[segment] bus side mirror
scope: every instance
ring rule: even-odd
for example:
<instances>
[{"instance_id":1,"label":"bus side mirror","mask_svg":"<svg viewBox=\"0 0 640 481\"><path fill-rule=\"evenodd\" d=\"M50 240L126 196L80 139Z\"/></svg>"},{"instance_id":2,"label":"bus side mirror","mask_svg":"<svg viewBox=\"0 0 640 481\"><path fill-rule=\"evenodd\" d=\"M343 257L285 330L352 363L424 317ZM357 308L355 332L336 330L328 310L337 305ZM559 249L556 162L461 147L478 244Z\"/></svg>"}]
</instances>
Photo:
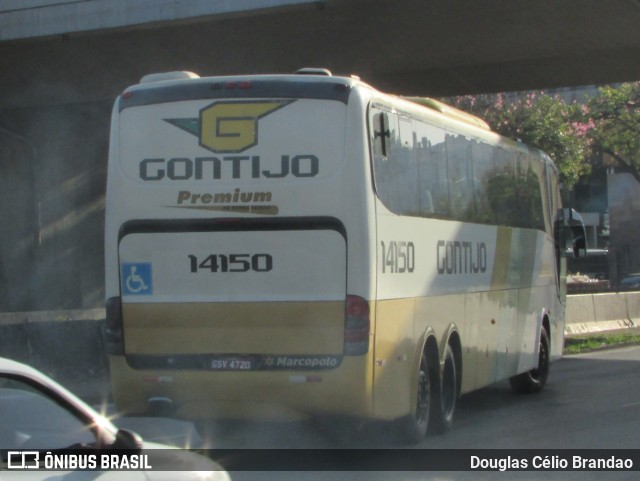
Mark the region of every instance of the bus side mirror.
<instances>
[{"instance_id":1,"label":"bus side mirror","mask_svg":"<svg viewBox=\"0 0 640 481\"><path fill-rule=\"evenodd\" d=\"M568 251L572 251L574 258L582 258L587 256L586 239L587 235L585 226L582 218L579 213L572 209L568 208L558 210L556 218L556 241Z\"/></svg>"},{"instance_id":2,"label":"bus side mirror","mask_svg":"<svg viewBox=\"0 0 640 481\"><path fill-rule=\"evenodd\" d=\"M573 249L574 257L579 258L586 257L586 241L584 237L580 236L574 238L573 243Z\"/></svg>"}]
</instances>

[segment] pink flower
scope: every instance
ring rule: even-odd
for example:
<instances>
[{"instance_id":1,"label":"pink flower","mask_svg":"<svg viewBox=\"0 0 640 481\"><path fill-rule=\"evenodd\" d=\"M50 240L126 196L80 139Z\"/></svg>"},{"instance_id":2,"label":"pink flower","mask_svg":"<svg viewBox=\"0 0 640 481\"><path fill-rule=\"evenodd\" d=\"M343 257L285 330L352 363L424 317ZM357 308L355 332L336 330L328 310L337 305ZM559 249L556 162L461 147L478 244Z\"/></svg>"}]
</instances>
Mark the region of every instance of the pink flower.
<instances>
[{"instance_id":1,"label":"pink flower","mask_svg":"<svg viewBox=\"0 0 640 481\"><path fill-rule=\"evenodd\" d=\"M596 127L595 121L591 117L586 123L576 122L572 122L570 125L572 131L574 135L579 136L587 136L588 132Z\"/></svg>"},{"instance_id":2,"label":"pink flower","mask_svg":"<svg viewBox=\"0 0 640 481\"><path fill-rule=\"evenodd\" d=\"M526 106L528 107L532 107L535 99L536 97L536 93L534 92L530 92L532 93L527 94L526 101Z\"/></svg>"}]
</instances>

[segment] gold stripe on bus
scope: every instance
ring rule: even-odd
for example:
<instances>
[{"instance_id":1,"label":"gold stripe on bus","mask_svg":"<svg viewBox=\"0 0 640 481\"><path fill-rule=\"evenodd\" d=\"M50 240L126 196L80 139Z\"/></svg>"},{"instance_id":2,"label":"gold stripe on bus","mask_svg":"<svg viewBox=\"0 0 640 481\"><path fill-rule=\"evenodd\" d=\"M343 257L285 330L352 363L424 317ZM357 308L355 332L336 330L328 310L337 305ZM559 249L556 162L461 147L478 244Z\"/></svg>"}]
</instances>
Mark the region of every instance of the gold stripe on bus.
<instances>
[{"instance_id":1,"label":"gold stripe on bus","mask_svg":"<svg viewBox=\"0 0 640 481\"><path fill-rule=\"evenodd\" d=\"M520 272L520 286L534 286L535 284L534 274L536 266L536 251L538 231L528 230L520 230L518 240L522 250L526 254L522 256L522 263L519 270Z\"/></svg>"},{"instance_id":2,"label":"gold stripe on bus","mask_svg":"<svg viewBox=\"0 0 640 481\"><path fill-rule=\"evenodd\" d=\"M344 331L344 301L300 302L170 303L123 303L125 349L128 354L195 354L199 353L260 354L339 355L343 353Z\"/></svg>"},{"instance_id":3,"label":"gold stripe on bus","mask_svg":"<svg viewBox=\"0 0 640 481\"><path fill-rule=\"evenodd\" d=\"M252 205L248 206L165 206L171 208L188 209L212 211L237 213L269 215L277 215L279 212L279 207L274 205L268 205L264 206L258 205Z\"/></svg>"},{"instance_id":4,"label":"gold stripe on bus","mask_svg":"<svg viewBox=\"0 0 640 481\"><path fill-rule=\"evenodd\" d=\"M507 280L510 266L511 254L511 248L513 229L509 227L499 226L497 228L496 244L493 271L491 283L491 290L499 289L503 289L507 287Z\"/></svg>"}]
</instances>

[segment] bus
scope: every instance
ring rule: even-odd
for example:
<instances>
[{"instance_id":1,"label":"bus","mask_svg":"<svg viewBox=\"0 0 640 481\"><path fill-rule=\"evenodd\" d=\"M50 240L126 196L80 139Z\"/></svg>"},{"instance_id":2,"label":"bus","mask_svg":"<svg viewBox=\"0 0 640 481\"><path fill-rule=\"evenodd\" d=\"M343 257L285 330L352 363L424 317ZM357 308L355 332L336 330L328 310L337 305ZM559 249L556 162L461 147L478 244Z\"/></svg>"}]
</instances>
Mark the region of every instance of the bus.
<instances>
[{"instance_id":1,"label":"bus","mask_svg":"<svg viewBox=\"0 0 640 481\"><path fill-rule=\"evenodd\" d=\"M565 278L564 230L557 168L544 153L492 132L484 121L429 98L405 98L380 92L353 76L335 76L325 69L303 69L295 74L207 77L184 71L149 75L117 97L112 115L106 205L106 333L113 397L119 411L134 414L167 413L183 419L258 419L333 416L347 419L393 421L409 441L418 442L427 431L442 432L451 427L458 396L508 378L519 393L542 390L552 361L560 357L563 349Z\"/></svg>"}]
</instances>

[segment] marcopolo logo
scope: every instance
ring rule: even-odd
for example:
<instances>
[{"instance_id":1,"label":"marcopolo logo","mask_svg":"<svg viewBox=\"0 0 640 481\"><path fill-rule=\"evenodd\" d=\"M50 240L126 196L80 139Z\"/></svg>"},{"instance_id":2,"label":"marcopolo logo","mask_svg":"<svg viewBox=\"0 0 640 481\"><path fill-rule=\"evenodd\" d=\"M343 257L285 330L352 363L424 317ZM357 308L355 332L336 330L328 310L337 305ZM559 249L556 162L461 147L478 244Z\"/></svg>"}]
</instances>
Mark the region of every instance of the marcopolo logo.
<instances>
[{"instance_id":1,"label":"marcopolo logo","mask_svg":"<svg viewBox=\"0 0 640 481\"><path fill-rule=\"evenodd\" d=\"M278 369L296 369L294 368L310 370L335 369L341 365L342 360L342 356L318 355L302 355L298 356L267 356L263 358L263 369L277 370Z\"/></svg>"},{"instance_id":2,"label":"marcopolo logo","mask_svg":"<svg viewBox=\"0 0 640 481\"><path fill-rule=\"evenodd\" d=\"M295 100L276 100L250 101L234 100L216 102L200 110L199 118L185 118L163 119L167 122L191 134L198 136L201 146L215 153L237 153L242 152L258 144L258 128L259 120L293 102Z\"/></svg>"}]
</instances>

